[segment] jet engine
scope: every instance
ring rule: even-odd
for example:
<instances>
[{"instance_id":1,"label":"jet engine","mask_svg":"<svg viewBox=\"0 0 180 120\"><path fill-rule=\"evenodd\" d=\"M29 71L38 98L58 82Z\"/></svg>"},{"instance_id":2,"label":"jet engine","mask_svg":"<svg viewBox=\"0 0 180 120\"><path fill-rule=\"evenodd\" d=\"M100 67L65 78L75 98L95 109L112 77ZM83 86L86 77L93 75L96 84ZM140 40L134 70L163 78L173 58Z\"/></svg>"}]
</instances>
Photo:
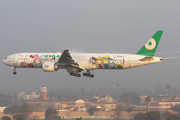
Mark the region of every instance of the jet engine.
<instances>
[{"instance_id":1,"label":"jet engine","mask_svg":"<svg viewBox=\"0 0 180 120\"><path fill-rule=\"evenodd\" d=\"M58 70L58 65L56 65L56 62L46 61L48 62L44 62L42 65L42 69L47 72L54 72Z\"/></svg>"}]
</instances>

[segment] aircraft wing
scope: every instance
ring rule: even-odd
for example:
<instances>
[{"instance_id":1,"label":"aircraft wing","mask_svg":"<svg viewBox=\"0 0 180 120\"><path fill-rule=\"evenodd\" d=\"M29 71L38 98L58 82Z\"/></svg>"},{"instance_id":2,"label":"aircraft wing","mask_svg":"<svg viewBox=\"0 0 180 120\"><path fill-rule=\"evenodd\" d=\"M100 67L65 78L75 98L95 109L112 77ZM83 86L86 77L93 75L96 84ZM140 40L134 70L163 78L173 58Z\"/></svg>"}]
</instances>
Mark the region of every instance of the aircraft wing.
<instances>
[{"instance_id":1,"label":"aircraft wing","mask_svg":"<svg viewBox=\"0 0 180 120\"><path fill-rule=\"evenodd\" d=\"M79 66L79 64L78 63L74 61L69 52L69 50L64 50L61 55L61 56L58 61L59 62L57 62L59 66L66 67L71 67L79 69L82 69L83 71L83 68Z\"/></svg>"}]
</instances>

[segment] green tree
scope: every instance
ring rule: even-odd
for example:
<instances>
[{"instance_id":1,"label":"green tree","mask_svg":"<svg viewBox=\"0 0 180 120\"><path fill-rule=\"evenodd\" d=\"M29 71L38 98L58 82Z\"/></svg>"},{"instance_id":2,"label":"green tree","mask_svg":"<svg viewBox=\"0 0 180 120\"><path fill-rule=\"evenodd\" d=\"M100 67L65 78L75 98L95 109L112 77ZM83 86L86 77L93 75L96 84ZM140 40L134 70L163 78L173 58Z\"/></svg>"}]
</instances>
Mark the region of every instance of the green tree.
<instances>
[{"instance_id":1,"label":"green tree","mask_svg":"<svg viewBox=\"0 0 180 120\"><path fill-rule=\"evenodd\" d=\"M89 114L90 115L92 116L93 115L95 111L97 111L99 110L95 107L90 107L87 111Z\"/></svg>"},{"instance_id":2,"label":"green tree","mask_svg":"<svg viewBox=\"0 0 180 120\"><path fill-rule=\"evenodd\" d=\"M130 107L125 110L128 112L130 112L134 110Z\"/></svg>"},{"instance_id":3,"label":"green tree","mask_svg":"<svg viewBox=\"0 0 180 120\"><path fill-rule=\"evenodd\" d=\"M21 105L13 105L9 107L8 107L2 112L5 114L9 114L22 113L30 114L32 112L31 109L28 104L25 104Z\"/></svg>"},{"instance_id":4,"label":"green tree","mask_svg":"<svg viewBox=\"0 0 180 120\"><path fill-rule=\"evenodd\" d=\"M54 116L53 120L61 120L61 117L59 116Z\"/></svg>"},{"instance_id":5,"label":"green tree","mask_svg":"<svg viewBox=\"0 0 180 120\"><path fill-rule=\"evenodd\" d=\"M147 120L147 113L139 113L134 116L134 120Z\"/></svg>"},{"instance_id":6,"label":"green tree","mask_svg":"<svg viewBox=\"0 0 180 120\"><path fill-rule=\"evenodd\" d=\"M5 120L11 120L11 118L7 116L3 116L2 119Z\"/></svg>"},{"instance_id":7,"label":"green tree","mask_svg":"<svg viewBox=\"0 0 180 120\"><path fill-rule=\"evenodd\" d=\"M29 115L25 113L16 113L18 114L14 114L13 117L15 120L23 120L27 119Z\"/></svg>"},{"instance_id":8,"label":"green tree","mask_svg":"<svg viewBox=\"0 0 180 120\"><path fill-rule=\"evenodd\" d=\"M164 116L163 118L166 120L180 120L180 114L173 114L169 112L167 112Z\"/></svg>"},{"instance_id":9,"label":"green tree","mask_svg":"<svg viewBox=\"0 0 180 120\"><path fill-rule=\"evenodd\" d=\"M176 111L180 114L180 105L177 105L172 108L172 109Z\"/></svg>"},{"instance_id":10,"label":"green tree","mask_svg":"<svg viewBox=\"0 0 180 120\"><path fill-rule=\"evenodd\" d=\"M150 103L151 99L150 96L147 96L145 99L146 102L148 107L148 113L150 110Z\"/></svg>"},{"instance_id":11,"label":"green tree","mask_svg":"<svg viewBox=\"0 0 180 120\"><path fill-rule=\"evenodd\" d=\"M132 103L132 98L129 96L123 96L122 98L121 96L121 101L124 102L128 103L130 106Z\"/></svg>"},{"instance_id":12,"label":"green tree","mask_svg":"<svg viewBox=\"0 0 180 120\"><path fill-rule=\"evenodd\" d=\"M58 116L57 115L58 113L55 109L49 108L45 111L45 120L58 120L62 119Z\"/></svg>"},{"instance_id":13,"label":"green tree","mask_svg":"<svg viewBox=\"0 0 180 120\"><path fill-rule=\"evenodd\" d=\"M132 92L128 92L123 94L123 95L122 94L120 98L122 102L127 102L127 103L130 103L130 100L132 100L132 104L138 104L140 102L140 98L139 95L136 94ZM131 99L130 99L131 98ZM127 101L128 101L128 102Z\"/></svg>"},{"instance_id":14,"label":"green tree","mask_svg":"<svg viewBox=\"0 0 180 120\"><path fill-rule=\"evenodd\" d=\"M160 120L160 112L154 111L150 112L147 112L147 119L152 120Z\"/></svg>"}]
</instances>

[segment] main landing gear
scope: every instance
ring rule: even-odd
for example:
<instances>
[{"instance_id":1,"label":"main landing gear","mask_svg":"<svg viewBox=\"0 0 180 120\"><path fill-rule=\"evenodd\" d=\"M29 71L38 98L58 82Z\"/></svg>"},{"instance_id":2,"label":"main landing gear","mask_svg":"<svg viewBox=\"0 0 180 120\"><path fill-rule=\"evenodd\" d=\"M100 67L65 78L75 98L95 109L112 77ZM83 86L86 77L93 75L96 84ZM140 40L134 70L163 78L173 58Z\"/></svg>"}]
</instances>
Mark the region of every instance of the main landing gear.
<instances>
[{"instance_id":1,"label":"main landing gear","mask_svg":"<svg viewBox=\"0 0 180 120\"><path fill-rule=\"evenodd\" d=\"M70 72L71 77L72 76L81 77L81 74L78 74L74 72Z\"/></svg>"},{"instance_id":2,"label":"main landing gear","mask_svg":"<svg viewBox=\"0 0 180 120\"><path fill-rule=\"evenodd\" d=\"M16 75L17 74L16 69L16 67L14 67L12 68L14 72L13 71L13 75Z\"/></svg>"},{"instance_id":3,"label":"main landing gear","mask_svg":"<svg viewBox=\"0 0 180 120\"><path fill-rule=\"evenodd\" d=\"M74 69L74 71L70 69L67 69L67 71L71 76L80 77L81 77L81 74L77 74L82 71L75 71ZM86 70L86 73L83 73L83 77L84 76L92 78L95 76L92 74L90 74L90 72L92 70Z\"/></svg>"},{"instance_id":4,"label":"main landing gear","mask_svg":"<svg viewBox=\"0 0 180 120\"><path fill-rule=\"evenodd\" d=\"M91 72L86 72L88 73L83 73L83 77L84 76L92 78L95 76L92 74L89 73Z\"/></svg>"}]
</instances>

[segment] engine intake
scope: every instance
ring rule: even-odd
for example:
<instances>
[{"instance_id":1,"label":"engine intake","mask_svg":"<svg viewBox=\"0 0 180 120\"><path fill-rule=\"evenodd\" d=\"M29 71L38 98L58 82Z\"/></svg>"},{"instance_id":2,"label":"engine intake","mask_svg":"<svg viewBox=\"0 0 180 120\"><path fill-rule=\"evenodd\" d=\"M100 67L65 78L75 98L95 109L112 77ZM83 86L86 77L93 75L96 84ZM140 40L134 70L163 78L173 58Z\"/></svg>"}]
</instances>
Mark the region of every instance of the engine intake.
<instances>
[{"instance_id":1,"label":"engine intake","mask_svg":"<svg viewBox=\"0 0 180 120\"><path fill-rule=\"evenodd\" d=\"M47 72L54 72L58 70L58 65L57 67L56 62L46 61L48 62L44 62L42 65L42 69Z\"/></svg>"}]
</instances>

